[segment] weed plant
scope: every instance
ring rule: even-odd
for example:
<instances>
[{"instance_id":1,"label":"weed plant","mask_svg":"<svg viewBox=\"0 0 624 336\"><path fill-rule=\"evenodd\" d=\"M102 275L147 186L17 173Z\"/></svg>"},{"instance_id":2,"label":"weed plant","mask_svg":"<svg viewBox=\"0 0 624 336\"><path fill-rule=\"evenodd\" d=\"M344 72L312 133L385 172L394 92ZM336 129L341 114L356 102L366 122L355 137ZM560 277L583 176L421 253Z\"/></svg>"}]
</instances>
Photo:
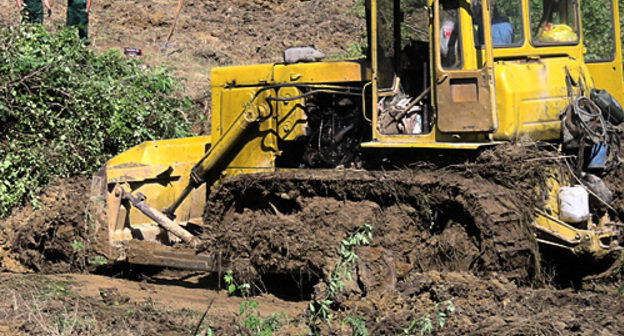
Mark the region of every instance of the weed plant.
<instances>
[{"instance_id":1,"label":"weed plant","mask_svg":"<svg viewBox=\"0 0 624 336\"><path fill-rule=\"evenodd\" d=\"M327 290L323 299L314 300L309 304L308 309L310 314L308 324L312 335L320 335L320 321L331 328L331 321L333 317L331 310L334 298L345 289L345 280L352 281L352 273L358 257L355 251L355 247L368 245L372 239L373 235L373 227L369 224L364 224L341 241L339 252L340 256L338 261L332 270L327 285ZM365 323L365 319L358 317L348 317L343 323L352 327L353 335L362 336L367 336Z\"/></svg>"},{"instance_id":2,"label":"weed plant","mask_svg":"<svg viewBox=\"0 0 624 336\"><path fill-rule=\"evenodd\" d=\"M252 335L257 336L268 336L272 335L280 329L283 325L288 324L288 320L284 314L277 314L273 313L268 316L264 317L258 312L258 302L249 298L249 293L250 285L246 283L238 284L234 276L233 271L228 270L223 278L227 288L228 295L240 294L244 300L240 303L238 318L235 323L238 330L238 334L242 336Z\"/></svg>"}]
</instances>

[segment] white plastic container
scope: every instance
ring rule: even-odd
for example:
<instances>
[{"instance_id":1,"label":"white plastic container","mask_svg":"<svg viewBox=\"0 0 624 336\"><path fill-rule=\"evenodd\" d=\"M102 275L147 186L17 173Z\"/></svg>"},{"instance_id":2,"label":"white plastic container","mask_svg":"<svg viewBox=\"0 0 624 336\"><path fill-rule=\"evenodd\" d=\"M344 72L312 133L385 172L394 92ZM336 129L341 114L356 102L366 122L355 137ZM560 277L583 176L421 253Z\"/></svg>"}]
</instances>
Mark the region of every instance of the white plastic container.
<instances>
[{"instance_id":1,"label":"white plastic container","mask_svg":"<svg viewBox=\"0 0 624 336\"><path fill-rule=\"evenodd\" d=\"M416 113L413 120L414 120L412 132L411 134L421 134L422 132L422 118L419 113Z\"/></svg>"},{"instance_id":2,"label":"white plastic container","mask_svg":"<svg viewBox=\"0 0 624 336\"><path fill-rule=\"evenodd\" d=\"M589 204L588 193L583 186L577 185L573 187L561 187L558 194L559 204L559 217L562 221L573 224L579 223L588 220L590 215L589 210Z\"/></svg>"}]
</instances>

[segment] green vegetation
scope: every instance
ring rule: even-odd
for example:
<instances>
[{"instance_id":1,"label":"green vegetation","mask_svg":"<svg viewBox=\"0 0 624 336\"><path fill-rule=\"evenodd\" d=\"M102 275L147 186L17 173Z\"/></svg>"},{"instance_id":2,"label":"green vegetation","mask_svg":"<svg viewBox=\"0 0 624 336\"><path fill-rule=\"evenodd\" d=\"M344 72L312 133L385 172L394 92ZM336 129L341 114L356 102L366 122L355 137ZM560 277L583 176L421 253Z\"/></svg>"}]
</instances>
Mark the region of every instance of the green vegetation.
<instances>
[{"instance_id":1,"label":"green vegetation","mask_svg":"<svg viewBox=\"0 0 624 336\"><path fill-rule=\"evenodd\" d=\"M117 51L111 51L98 55L80 46L73 31L64 31L51 35L38 25L18 27L0 29L0 96L0 218L8 215L12 208L28 200L34 201L37 193L51 178L90 174L104 163L109 157L145 140L189 135L183 114L191 108L190 102L175 95L180 86L164 69L147 69L133 60L122 57Z\"/></svg>"},{"instance_id":2,"label":"green vegetation","mask_svg":"<svg viewBox=\"0 0 624 336\"><path fill-rule=\"evenodd\" d=\"M353 317L349 315L345 317L345 319L341 322L343 325L347 325L351 328L352 332L352 336L369 336L369 333L366 327L364 317Z\"/></svg>"},{"instance_id":3,"label":"green vegetation","mask_svg":"<svg viewBox=\"0 0 624 336\"><path fill-rule=\"evenodd\" d=\"M417 320L411 320L409 326L403 330L403 332L396 336L409 336L418 334L418 335L422 336L426 334L431 336L431 333L444 327L448 313L455 312L454 304L449 300L437 303L431 310L430 310L421 315Z\"/></svg>"},{"instance_id":4,"label":"green vegetation","mask_svg":"<svg viewBox=\"0 0 624 336\"><path fill-rule=\"evenodd\" d=\"M75 240L71 242L71 244L72 250L77 251L82 251L84 248L84 244L82 242Z\"/></svg>"},{"instance_id":5,"label":"green vegetation","mask_svg":"<svg viewBox=\"0 0 624 336\"><path fill-rule=\"evenodd\" d=\"M90 265L100 266L105 265L107 264L107 260L105 257L98 255L96 255L89 258L88 263Z\"/></svg>"},{"instance_id":6,"label":"green vegetation","mask_svg":"<svg viewBox=\"0 0 624 336\"><path fill-rule=\"evenodd\" d=\"M591 1L581 1L581 7L583 26L583 32L584 44L587 49L585 56L585 61L602 61L614 59L615 54L614 28L613 24L611 6L611 0L595 0Z\"/></svg>"},{"instance_id":7,"label":"green vegetation","mask_svg":"<svg viewBox=\"0 0 624 336\"><path fill-rule=\"evenodd\" d=\"M317 335L320 333L319 322L324 323L329 326L332 318L331 309L332 301L338 294L344 290L345 285L344 280L352 281L352 274L354 265L358 257L354 250L355 247L368 245L372 237L372 226L368 224L363 224L354 232L341 241L339 253L340 257L337 263L332 270L325 295L324 299L312 301L309 306L310 315L308 324L313 334ZM352 327L355 335L367 335L363 333L356 333L357 330L366 330L363 319L359 320L354 317L344 322Z\"/></svg>"},{"instance_id":8,"label":"green vegetation","mask_svg":"<svg viewBox=\"0 0 624 336\"><path fill-rule=\"evenodd\" d=\"M245 283L241 284L237 283L231 270L228 270L223 278L227 286L228 294L232 295L238 293L244 298L240 305L237 323L238 333L243 336L251 335L258 336L268 336L272 335L288 322L284 314L271 314L267 317L262 317L257 310L258 306L258 302L254 300L249 300L249 293L250 285Z\"/></svg>"}]
</instances>

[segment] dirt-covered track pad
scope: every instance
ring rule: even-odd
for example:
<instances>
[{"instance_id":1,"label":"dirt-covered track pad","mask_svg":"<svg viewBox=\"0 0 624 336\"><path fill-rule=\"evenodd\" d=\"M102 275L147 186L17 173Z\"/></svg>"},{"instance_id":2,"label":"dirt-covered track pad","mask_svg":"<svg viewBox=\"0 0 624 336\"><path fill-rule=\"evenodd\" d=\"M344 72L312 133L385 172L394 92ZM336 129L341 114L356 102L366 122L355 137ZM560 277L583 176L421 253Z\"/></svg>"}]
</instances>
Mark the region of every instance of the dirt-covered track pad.
<instances>
[{"instance_id":1,"label":"dirt-covered track pad","mask_svg":"<svg viewBox=\"0 0 624 336\"><path fill-rule=\"evenodd\" d=\"M261 174L241 176L230 179L215 189L209 197L204 216L205 227L202 237L206 242L206 250L220 253L227 265L239 272L253 277L263 273L325 274L337 255L337 248L348 233L365 223L373 225L375 231L373 244L393 252L398 262L418 271L436 270L457 271L469 271L478 274L499 272L519 281L528 280L535 269L536 257L536 244L528 229L530 214L511 190L478 177L467 177L459 173L442 170L434 172L407 170L387 172L372 172L349 170L294 170L270 174Z\"/></svg>"}]
</instances>

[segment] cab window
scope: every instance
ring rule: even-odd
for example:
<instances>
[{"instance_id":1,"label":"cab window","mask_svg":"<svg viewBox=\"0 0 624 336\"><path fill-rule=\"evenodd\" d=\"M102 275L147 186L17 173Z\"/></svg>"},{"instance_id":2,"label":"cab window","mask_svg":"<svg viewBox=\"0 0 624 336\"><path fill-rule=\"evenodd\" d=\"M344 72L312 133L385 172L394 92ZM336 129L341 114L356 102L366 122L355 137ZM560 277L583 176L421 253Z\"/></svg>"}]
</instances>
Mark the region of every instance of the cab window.
<instances>
[{"instance_id":1,"label":"cab window","mask_svg":"<svg viewBox=\"0 0 624 336\"><path fill-rule=\"evenodd\" d=\"M578 42L579 38L577 4L576 0L530 0L529 4L531 28L531 37L534 44L539 45L566 44L573 44Z\"/></svg>"},{"instance_id":2,"label":"cab window","mask_svg":"<svg viewBox=\"0 0 624 336\"><path fill-rule=\"evenodd\" d=\"M610 61L614 59L615 55L615 46L612 4L612 0L593 0L591 1L582 1L581 7L583 34L583 42L587 51L584 56L585 62L593 62Z\"/></svg>"},{"instance_id":3,"label":"cab window","mask_svg":"<svg viewBox=\"0 0 624 336\"><path fill-rule=\"evenodd\" d=\"M494 47L501 47L522 45L524 38L523 39L522 16L522 7L521 0L499 0L492 3L492 12L491 25L492 43Z\"/></svg>"},{"instance_id":4,"label":"cab window","mask_svg":"<svg viewBox=\"0 0 624 336\"><path fill-rule=\"evenodd\" d=\"M394 11L395 13L394 1L390 0L377 1L378 8L377 9L377 47L378 55L377 59L378 67L378 87L381 89L391 88L393 84L396 70L394 62L395 54L394 34L395 18Z\"/></svg>"},{"instance_id":5,"label":"cab window","mask_svg":"<svg viewBox=\"0 0 624 336\"><path fill-rule=\"evenodd\" d=\"M459 0L442 0L440 3L440 33L439 41L440 45L440 57L443 69L456 69L461 68L462 62L461 35L459 17Z\"/></svg>"},{"instance_id":6,"label":"cab window","mask_svg":"<svg viewBox=\"0 0 624 336\"><path fill-rule=\"evenodd\" d=\"M493 47L498 48L518 46L522 45L524 41L523 31L522 8L522 0L500 0L494 1L490 0L491 12L491 27L492 43ZM481 5L481 1L473 1L471 8L474 20L477 47L483 46L483 31Z\"/></svg>"}]
</instances>

